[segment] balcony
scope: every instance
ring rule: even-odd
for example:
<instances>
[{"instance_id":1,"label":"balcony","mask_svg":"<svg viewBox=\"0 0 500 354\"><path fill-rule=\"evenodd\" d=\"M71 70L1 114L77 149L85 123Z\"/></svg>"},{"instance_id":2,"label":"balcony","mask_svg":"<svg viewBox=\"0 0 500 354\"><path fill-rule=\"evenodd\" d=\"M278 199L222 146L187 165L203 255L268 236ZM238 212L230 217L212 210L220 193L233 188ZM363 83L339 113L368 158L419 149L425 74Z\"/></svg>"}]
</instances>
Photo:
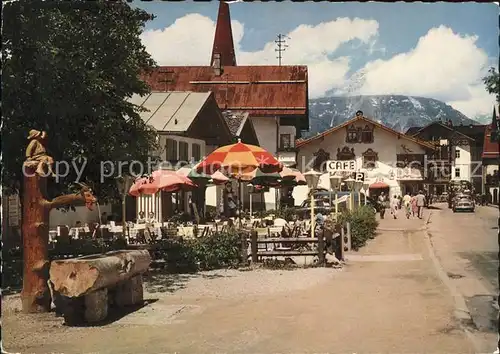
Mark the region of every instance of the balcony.
<instances>
[{"instance_id":1,"label":"balcony","mask_svg":"<svg viewBox=\"0 0 500 354\"><path fill-rule=\"evenodd\" d=\"M279 151L278 154L277 158L279 162L280 162L284 165L290 167L296 165L296 152L286 151Z\"/></svg>"},{"instance_id":2,"label":"balcony","mask_svg":"<svg viewBox=\"0 0 500 354\"><path fill-rule=\"evenodd\" d=\"M396 169L396 180L401 181L423 181L424 179L424 170L425 169L421 168L399 167L397 168Z\"/></svg>"},{"instance_id":3,"label":"balcony","mask_svg":"<svg viewBox=\"0 0 500 354\"><path fill-rule=\"evenodd\" d=\"M278 148L278 152L293 152L293 153L297 152L297 148L295 146L285 145L280 145Z\"/></svg>"}]
</instances>

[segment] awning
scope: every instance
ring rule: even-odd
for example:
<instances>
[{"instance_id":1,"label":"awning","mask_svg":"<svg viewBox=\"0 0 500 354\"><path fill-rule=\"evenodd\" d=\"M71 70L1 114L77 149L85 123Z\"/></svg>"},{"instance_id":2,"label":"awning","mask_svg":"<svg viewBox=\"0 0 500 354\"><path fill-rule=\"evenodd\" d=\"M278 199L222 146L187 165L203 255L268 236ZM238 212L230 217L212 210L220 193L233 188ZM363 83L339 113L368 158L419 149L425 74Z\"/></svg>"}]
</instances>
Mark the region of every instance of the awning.
<instances>
[{"instance_id":1,"label":"awning","mask_svg":"<svg viewBox=\"0 0 500 354\"><path fill-rule=\"evenodd\" d=\"M389 185L383 182L375 182L369 186L369 189L382 189L389 188Z\"/></svg>"}]
</instances>

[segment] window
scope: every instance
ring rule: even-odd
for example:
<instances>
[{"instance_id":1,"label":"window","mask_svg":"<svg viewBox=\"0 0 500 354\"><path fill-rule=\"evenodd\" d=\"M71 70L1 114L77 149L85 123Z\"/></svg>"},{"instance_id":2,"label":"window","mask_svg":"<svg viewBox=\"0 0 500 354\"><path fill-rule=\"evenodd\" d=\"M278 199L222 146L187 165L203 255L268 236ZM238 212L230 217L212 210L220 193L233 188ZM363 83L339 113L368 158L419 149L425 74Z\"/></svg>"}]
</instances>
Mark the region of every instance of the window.
<instances>
[{"instance_id":1,"label":"window","mask_svg":"<svg viewBox=\"0 0 500 354\"><path fill-rule=\"evenodd\" d=\"M291 144L292 139L291 138L291 134L280 134L280 148L283 149L287 149L292 147L292 142Z\"/></svg>"},{"instance_id":2,"label":"window","mask_svg":"<svg viewBox=\"0 0 500 354\"><path fill-rule=\"evenodd\" d=\"M192 144L192 159L195 161L200 161L201 157L201 146L198 144Z\"/></svg>"},{"instance_id":3,"label":"window","mask_svg":"<svg viewBox=\"0 0 500 354\"><path fill-rule=\"evenodd\" d=\"M378 153L375 152L371 149L369 149L362 154L363 158L363 168L367 169L371 169L376 168L376 163L378 159Z\"/></svg>"},{"instance_id":4,"label":"window","mask_svg":"<svg viewBox=\"0 0 500 354\"><path fill-rule=\"evenodd\" d=\"M460 169L461 168L457 167L455 169L455 177L458 178L460 177Z\"/></svg>"},{"instance_id":5,"label":"window","mask_svg":"<svg viewBox=\"0 0 500 354\"><path fill-rule=\"evenodd\" d=\"M337 160L343 160L341 161L350 160L354 160L355 158L354 148L348 149L350 148L346 146L342 148L342 151L339 147L337 150Z\"/></svg>"},{"instance_id":6,"label":"window","mask_svg":"<svg viewBox=\"0 0 500 354\"><path fill-rule=\"evenodd\" d=\"M460 158L460 149L457 148L455 151L455 157L456 159Z\"/></svg>"},{"instance_id":7,"label":"window","mask_svg":"<svg viewBox=\"0 0 500 354\"><path fill-rule=\"evenodd\" d=\"M167 138L166 141L166 147L165 145L166 151L166 161L177 161L177 141L172 139Z\"/></svg>"},{"instance_id":8,"label":"window","mask_svg":"<svg viewBox=\"0 0 500 354\"><path fill-rule=\"evenodd\" d=\"M189 157L188 148L189 148L189 144L186 142L180 141L179 144L179 160L184 161L188 161Z\"/></svg>"},{"instance_id":9,"label":"window","mask_svg":"<svg viewBox=\"0 0 500 354\"><path fill-rule=\"evenodd\" d=\"M372 143L373 141L373 129L366 125L361 134L361 141L364 143Z\"/></svg>"},{"instance_id":10,"label":"window","mask_svg":"<svg viewBox=\"0 0 500 354\"><path fill-rule=\"evenodd\" d=\"M324 150L320 149L315 153L313 155L315 159L313 164L313 168L317 171L325 171L326 166L325 162L329 160L330 160L330 154Z\"/></svg>"},{"instance_id":11,"label":"window","mask_svg":"<svg viewBox=\"0 0 500 354\"><path fill-rule=\"evenodd\" d=\"M352 125L347 128L347 132L346 141L348 143L357 143L358 141L358 130Z\"/></svg>"}]
</instances>

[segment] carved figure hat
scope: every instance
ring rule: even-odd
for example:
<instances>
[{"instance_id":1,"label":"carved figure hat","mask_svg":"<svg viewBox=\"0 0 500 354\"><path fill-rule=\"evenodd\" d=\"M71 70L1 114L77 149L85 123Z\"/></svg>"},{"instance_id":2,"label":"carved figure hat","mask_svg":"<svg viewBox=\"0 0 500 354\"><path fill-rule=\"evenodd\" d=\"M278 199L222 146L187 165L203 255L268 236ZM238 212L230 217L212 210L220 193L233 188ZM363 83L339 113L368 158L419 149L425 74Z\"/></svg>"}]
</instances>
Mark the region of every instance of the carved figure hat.
<instances>
[{"instance_id":1,"label":"carved figure hat","mask_svg":"<svg viewBox=\"0 0 500 354\"><path fill-rule=\"evenodd\" d=\"M47 135L45 134L47 133L36 130L33 129L29 131L29 134L27 139L30 140L39 137L43 138Z\"/></svg>"}]
</instances>

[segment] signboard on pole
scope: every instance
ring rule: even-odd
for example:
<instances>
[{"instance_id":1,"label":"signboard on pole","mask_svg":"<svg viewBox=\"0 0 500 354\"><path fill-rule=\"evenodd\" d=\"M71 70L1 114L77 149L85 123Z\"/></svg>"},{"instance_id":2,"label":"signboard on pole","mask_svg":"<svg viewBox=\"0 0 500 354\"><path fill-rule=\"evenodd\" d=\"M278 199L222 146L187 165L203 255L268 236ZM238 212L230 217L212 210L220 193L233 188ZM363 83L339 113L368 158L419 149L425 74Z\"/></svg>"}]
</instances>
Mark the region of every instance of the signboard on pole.
<instances>
[{"instance_id":1,"label":"signboard on pole","mask_svg":"<svg viewBox=\"0 0 500 354\"><path fill-rule=\"evenodd\" d=\"M357 170L356 161L357 160L328 160L326 164L326 168L328 172L339 172L346 171L353 172Z\"/></svg>"},{"instance_id":2,"label":"signboard on pole","mask_svg":"<svg viewBox=\"0 0 500 354\"><path fill-rule=\"evenodd\" d=\"M356 182L364 182L365 180L365 173L363 172L354 172L352 177L355 181Z\"/></svg>"}]
</instances>

